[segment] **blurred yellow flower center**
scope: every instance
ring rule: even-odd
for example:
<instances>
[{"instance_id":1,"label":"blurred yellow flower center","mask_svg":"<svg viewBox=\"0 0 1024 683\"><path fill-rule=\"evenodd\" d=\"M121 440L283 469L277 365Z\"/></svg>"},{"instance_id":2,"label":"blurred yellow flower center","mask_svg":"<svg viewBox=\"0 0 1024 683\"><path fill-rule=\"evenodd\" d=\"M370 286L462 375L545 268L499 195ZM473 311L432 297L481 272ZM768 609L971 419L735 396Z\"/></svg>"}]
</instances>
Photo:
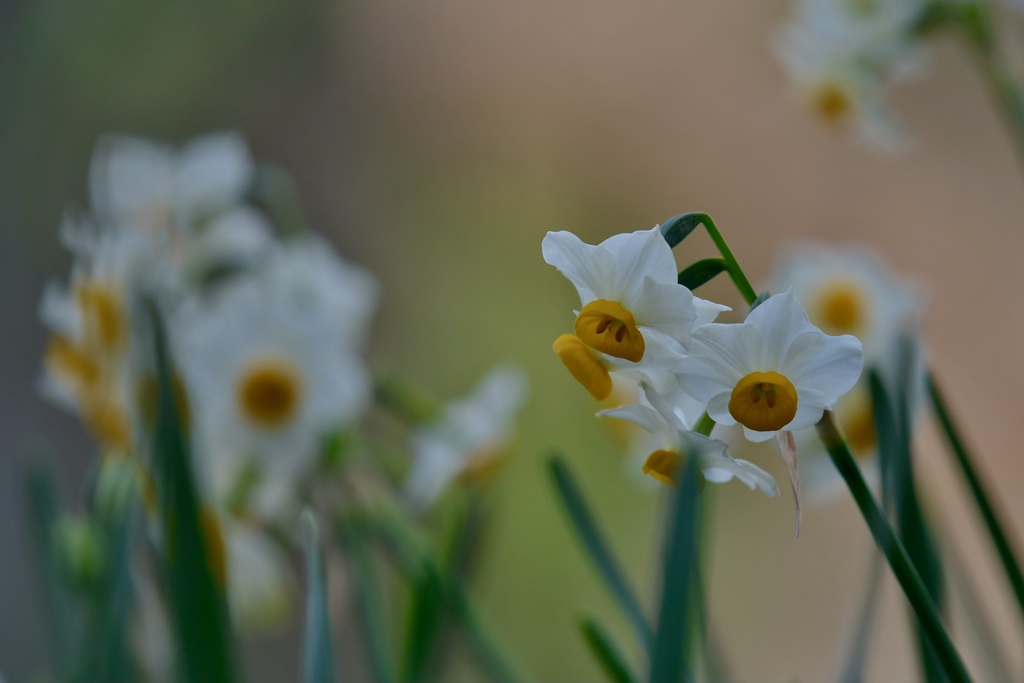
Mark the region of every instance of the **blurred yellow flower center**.
<instances>
[{"instance_id":1,"label":"blurred yellow flower center","mask_svg":"<svg viewBox=\"0 0 1024 683\"><path fill-rule=\"evenodd\" d=\"M862 459L870 458L875 452L877 445L877 435L872 406L870 399L866 398L863 400L859 400L853 408L839 413L840 423L849 445L855 457Z\"/></svg>"},{"instance_id":2,"label":"blurred yellow flower center","mask_svg":"<svg viewBox=\"0 0 1024 683\"><path fill-rule=\"evenodd\" d=\"M829 124L840 125L846 123L855 112L855 104L852 94L846 85L837 81L823 81L814 86L810 93L810 104L815 113Z\"/></svg>"},{"instance_id":3,"label":"blurred yellow flower center","mask_svg":"<svg viewBox=\"0 0 1024 683\"><path fill-rule=\"evenodd\" d=\"M611 394L613 384L607 369L591 350L577 337L571 334L564 334L557 338L553 345L553 349L570 372L587 390L596 400L603 400Z\"/></svg>"},{"instance_id":4,"label":"blurred yellow flower center","mask_svg":"<svg viewBox=\"0 0 1024 683\"><path fill-rule=\"evenodd\" d=\"M775 431L781 429L791 422L797 411L798 397L792 382L784 376L776 372L755 372L747 375L738 382L732 392L728 406L730 414L742 425L754 431Z\"/></svg>"},{"instance_id":5,"label":"blurred yellow flower center","mask_svg":"<svg viewBox=\"0 0 1024 683\"><path fill-rule=\"evenodd\" d=\"M638 363L643 357L645 349L644 338L638 329L632 314L617 302L600 299L588 303L580 312L575 323L575 334L587 346L612 356Z\"/></svg>"},{"instance_id":6,"label":"blurred yellow flower center","mask_svg":"<svg viewBox=\"0 0 1024 683\"><path fill-rule=\"evenodd\" d=\"M44 364L58 379L62 383L77 390L81 390L94 387L100 380L100 368L93 358L77 345L59 335L54 335L51 339L45 354Z\"/></svg>"},{"instance_id":7,"label":"blurred yellow flower center","mask_svg":"<svg viewBox=\"0 0 1024 683\"><path fill-rule=\"evenodd\" d=\"M666 450L657 450L650 454L644 464L642 472L663 483L677 488L681 479L686 461L684 457L674 452ZM698 494L705 488L706 480L702 472L698 471Z\"/></svg>"},{"instance_id":8,"label":"blurred yellow flower center","mask_svg":"<svg viewBox=\"0 0 1024 683\"><path fill-rule=\"evenodd\" d=\"M123 306L118 292L105 284L97 282L84 282L78 284L75 290L78 305L83 318L84 332L87 342L106 352L120 351L127 338L127 323Z\"/></svg>"},{"instance_id":9,"label":"blurred yellow flower center","mask_svg":"<svg viewBox=\"0 0 1024 683\"><path fill-rule=\"evenodd\" d=\"M282 359L260 359L250 364L242 373L237 385L238 405L243 416L256 426L266 429L275 429L283 426L293 418L298 409L302 399L302 383L300 375L291 363Z\"/></svg>"},{"instance_id":10,"label":"blurred yellow flower center","mask_svg":"<svg viewBox=\"0 0 1024 683\"><path fill-rule=\"evenodd\" d=\"M866 314L863 292L856 285L845 283L839 283L827 287L818 297L817 301L815 321L828 334L857 334L863 330Z\"/></svg>"}]
</instances>

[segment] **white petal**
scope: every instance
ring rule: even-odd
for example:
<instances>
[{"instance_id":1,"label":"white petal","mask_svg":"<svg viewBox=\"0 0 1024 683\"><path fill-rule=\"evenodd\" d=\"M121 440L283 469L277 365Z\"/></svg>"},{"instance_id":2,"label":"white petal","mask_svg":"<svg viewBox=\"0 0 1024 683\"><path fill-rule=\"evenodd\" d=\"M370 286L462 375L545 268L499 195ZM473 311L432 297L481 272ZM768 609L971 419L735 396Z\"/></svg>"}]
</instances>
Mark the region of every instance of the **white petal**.
<instances>
[{"instance_id":1,"label":"white petal","mask_svg":"<svg viewBox=\"0 0 1024 683\"><path fill-rule=\"evenodd\" d=\"M159 204L168 204L171 199L173 176L174 153L169 147L144 139L118 135L109 135L100 139L93 154L89 174L90 192L93 206L100 215L109 220L117 222L144 208Z\"/></svg>"},{"instance_id":2,"label":"white petal","mask_svg":"<svg viewBox=\"0 0 1024 683\"><path fill-rule=\"evenodd\" d=\"M676 284L678 276L674 257L671 248L661 234L659 227L655 226L651 230L613 235L599 245L610 253L615 260L616 278L615 289L622 292L623 300L635 305L642 297L641 288L645 279L650 278L660 284Z\"/></svg>"},{"instance_id":3,"label":"white petal","mask_svg":"<svg viewBox=\"0 0 1024 683\"><path fill-rule=\"evenodd\" d=\"M183 147L179 154L175 177L175 190L173 200L176 211L186 220L194 218L203 212L222 208L238 200L246 189L253 173L253 164L246 141L240 133L229 132L208 135L191 141Z\"/></svg>"},{"instance_id":4,"label":"white petal","mask_svg":"<svg viewBox=\"0 0 1024 683\"><path fill-rule=\"evenodd\" d=\"M687 288L675 283L660 283L647 276L639 289L639 298L634 301L623 300L623 305L633 314L638 326L642 328L651 328L668 336L685 346L689 343L696 315L693 305L693 295Z\"/></svg>"},{"instance_id":5,"label":"white petal","mask_svg":"<svg viewBox=\"0 0 1024 683\"><path fill-rule=\"evenodd\" d=\"M574 284L584 305L596 299L619 300L621 293L614 290L616 271L615 257L602 247L585 244L575 235L567 231L547 232L542 244L542 253L545 261L556 268Z\"/></svg>"},{"instance_id":6,"label":"white petal","mask_svg":"<svg viewBox=\"0 0 1024 683\"><path fill-rule=\"evenodd\" d=\"M694 327L711 323L722 313L733 310L730 307L694 296L693 303L696 315L694 322Z\"/></svg>"},{"instance_id":7,"label":"white petal","mask_svg":"<svg viewBox=\"0 0 1024 683\"><path fill-rule=\"evenodd\" d=\"M597 413L597 417L619 419L628 421L638 425L656 437L665 447L675 441L675 431L666 420L664 416L652 407L641 404L627 406L604 410Z\"/></svg>"},{"instance_id":8,"label":"white petal","mask_svg":"<svg viewBox=\"0 0 1024 683\"><path fill-rule=\"evenodd\" d=\"M752 311L743 326L753 325L757 327L761 337L760 359L756 370L775 370L780 368L789 346L797 336L809 330L814 330L799 302L790 290L785 293L772 296Z\"/></svg>"},{"instance_id":9,"label":"white petal","mask_svg":"<svg viewBox=\"0 0 1024 683\"><path fill-rule=\"evenodd\" d=\"M826 408L831 408L838 398L853 388L861 374L864 362L860 340L850 335L835 337L825 335L815 328L795 339L781 367L781 372L792 381L800 398L805 393L812 393L820 396Z\"/></svg>"}]
</instances>

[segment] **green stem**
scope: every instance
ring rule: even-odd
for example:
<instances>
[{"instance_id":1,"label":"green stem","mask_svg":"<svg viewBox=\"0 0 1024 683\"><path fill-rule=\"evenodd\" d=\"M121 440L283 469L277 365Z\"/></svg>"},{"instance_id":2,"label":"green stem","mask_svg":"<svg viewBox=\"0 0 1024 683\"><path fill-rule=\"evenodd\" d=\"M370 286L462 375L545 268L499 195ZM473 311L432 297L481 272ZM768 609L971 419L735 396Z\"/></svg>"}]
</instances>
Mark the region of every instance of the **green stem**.
<instances>
[{"instance_id":1,"label":"green stem","mask_svg":"<svg viewBox=\"0 0 1024 683\"><path fill-rule=\"evenodd\" d=\"M1012 547L979 474L973 464L972 459L949 412L946 403L933 375L928 374L928 388L930 401L958 465L966 480L986 526L1013 591L1022 616L1024 614L1024 578Z\"/></svg>"},{"instance_id":2,"label":"green stem","mask_svg":"<svg viewBox=\"0 0 1024 683\"><path fill-rule=\"evenodd\" d=\"M971 679L942 624L935 605L928 593L920 576L908 557L907 553L868 488L855 462L848 446L838 430L831 411L826 411L817 427L819 435L840 474L844 479L879 548L886 557L892 570L917 617L950 683L969 683Z\"/></svg>"},{"instance_id":3,"label":"green stem","mask_svg":"<svg viewBox=\"0 0 1024 683\"><path fill-rule=\"evenodd\" d=\"M748 305L752 305L757 298L757 294L745 274L713 219L708 214L703 214L702 223L726 263L729 274L740 293Z\"/></svg>"}]
</instances>

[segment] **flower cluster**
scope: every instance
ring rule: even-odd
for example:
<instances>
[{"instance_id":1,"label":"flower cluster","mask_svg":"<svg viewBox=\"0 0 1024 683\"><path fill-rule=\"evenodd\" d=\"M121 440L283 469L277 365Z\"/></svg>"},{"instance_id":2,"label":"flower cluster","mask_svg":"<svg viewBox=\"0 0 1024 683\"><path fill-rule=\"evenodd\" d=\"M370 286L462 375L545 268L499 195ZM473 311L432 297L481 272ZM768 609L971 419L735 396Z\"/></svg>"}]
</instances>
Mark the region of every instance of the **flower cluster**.
<instances>
[{"instance_id":1,"label":"flower cluster","mask_svg":"<svg viewBox=\"0 0 1024 683\"><path fill-rule=\"evenodd\" d=\"M787 23L776 40L776 52L785 69L811 110L826 123L848 129L858 138L872 144L887 147L900 143L904 137L903 128L884 103L884 91L888 84L912 78L920 73L925 49L918 33L928 5L924 0L796 0Z\"/></svg>"},{"instance_id":2,"label":"flower cluster","mask_svg":"<svg viewBox=\"0 0 1024 683\"><path fill-rule=\"evenodd\" d=\"M569 371L598 400L611 395L614 374L638 385L636 403L602 411L598 415L631 421L646 431L656 445L646 458L642 471L665 483L676 483L686 460L695 457L704 480L719 483L735 478L772 496L779 492L773 477L751 463L729 456L725 443L708 437L712 424L740 425L749 440L760 441L813 426L856 383L864 364L860 340L851 335L829 336L810 323L792 290L764 299L741 323L725 324L713 322L726 307L697 298L680 283L672 249L658 228L617 235L593 247L567 232L549 232L543 243L543 256L575 285L583 306L576 314L574 334L561 335L553 347Z\"/></svg>"},{"instance_id":3,"label":"flower cluster","mask_svg":"<svg viewBox=\"0 0 1024 683\"><path fill-rule=\"evenodd\" d=\"M346 477L359 480L358 495L366 500L381 494L412 517L430 507L454 480L472 481L501 461L513 436L513 421L524 397L525 381L519 369L504 365L487 377L472 397L441 406L412 423L399 472L377 460L359 425L374 402L374 382L365 360L372 316L378 304L379 288L371 273L341 258L327 241L306 229L283 231L262 187L268 172L253 162L246 141L236 133L217 133L176 148L136 138L112 135L99 142L90 169L91 210L67 215L60 233L74 260L67 284L50 283L43 297L40 314L52 333L40 382L43 394L79 417L98 442L103 456L96 485L96 504L110 506L135 485L152 517L158 493L153 484L151 442L158 390L153 357L153 314L160 316L174 363L173 387L182 425L189 439L203 507L202 523L237 625L257 629L278 626L291 610L296 583L288 557L295 544L299 510L315 501L318 487L341 486ZM152 610L139 618L152 621Z\"/></svg>"}]
</instances>

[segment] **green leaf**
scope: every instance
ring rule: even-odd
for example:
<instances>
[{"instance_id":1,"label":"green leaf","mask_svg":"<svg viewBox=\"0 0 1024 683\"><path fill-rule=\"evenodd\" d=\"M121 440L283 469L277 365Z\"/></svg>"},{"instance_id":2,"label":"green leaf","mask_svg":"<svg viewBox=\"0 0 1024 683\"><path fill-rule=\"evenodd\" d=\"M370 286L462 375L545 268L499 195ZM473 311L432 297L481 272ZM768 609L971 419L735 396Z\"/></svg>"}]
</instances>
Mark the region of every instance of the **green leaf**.
<instances>
[{"instance_id":1,"label":"green leaf","mask_svg":"<svg viewBox=\"0 0 1024 683\"><path fill-rule=\"evenodd\" d=\"M651 628L637 600L610 551L581 492L575 482L568 468L559 456L549 458L549 468L558 493L577 535L594 567L610 592L631 623L639 640L646 650L650 651L653 641Z\"/></svg>"},{"instance_id":2,"label":"green leaf","mask_svg":"<svg viewBox=\"0 0 1024 683\"><path fill-rule=\"evenodd\" d=\"M312 511L306 508L301 516L305 534L306 578L307 588L305 622L305 638L303 658L304 683L335 683L335 665L332 648L332 640L325 572L321 552L318 526Z\"/></svg>"},{"instance_id":3,"label":"green leaf","mask_svg":"<svg viewBox=\"0 0 1024 683\"><path fill-rule=\"evenodd\" d=\"M56 546L54 531L59 512L53 476L50 468L37 462L29 471L26 484L29 504L29 515L39 570L42 576L47 600L47 614L52 636L52 646L51 655L61 679L66 680L70 675L72 664L74 609L73 598L68 588L60 579L55 556Z\"/></svg>"},{"instance_id":4,"label":"green leaf","mask_svg":"<svg viewBox=\"0 0 1024 683\"><path fill-rule=\"evenodd\" d=\"M971 680L956 649L945 630L934 602L931 598L925 585L905 549L869 490L855 462L849 447L840 433L831 411L826 411L816 428L838 471L845 481L876 543L887 559L894 574L917 617L919 623L949 683L967 683Z\"/></svg>"},{"instance_id":5,"label":"green leaf","mask_svg":"<svg viewBox=\"0 0 1024 683\"><path fill-rule=\"evenodd\" d=\"M363 529L347 516L343 515L338 517L337 526L346 556L350 562L359 613L374 679L378 683L395 683L397 679L394 669L389 636L385 616L381 590L377 578L378 574L372 565L371 560L364 543Z\"/></svg>"},{"instance_id":6,"label":"green leaf","mask_svg":"<svg viewBox=\"0 0 1024 683\"><path fill-rule=\"evenodd\" d=\"M693 586L697 568L697 502L699 471L696 458L689 458L678 490L673 493L665 533L662 581L658 619L651 659L649 683L679 683L690 679L686 654L690 648L690 630Z\"/></svg>"},{"instance_id":7,"label":"green leaf","mask_svg":"<svg viewBox=\"0 0 1024 683\"><path fill-rule=\"evenodd\" d=\"M370 524L378 538L387 544L390 556L409 581L418 582L427 574L441 586L445 605L450 614L456 618L465 634L477 662L489 678L500 683L517 683L522 679L519 670L500 646L482 617L464 583L456 574L444 575L433 558L421 543L415 541L402 520L393 516L386 515L362 519L365 523Z\"/></svg>"},{"instance_id":8,"label":"green leaf","mask_svg":"<svg viewBox=\"0 0 1024 683\"><path fill-rule=\"evenodd\" d=\"M719 274L728 270L728 266L724 260L720 258L709 258L698 261L679 273L678 278L678 284L685 286L692 291L696 289L709 281Z\"/></svg>"},{"instance_id":9,"label":"green leaf","mask_svg":"<svg viewBox=\"0 0 1024 683\"><path fill-rule=\"evenodd\" d=\"M928 375L928 388L931 405L940 423L944 435L982 516L986 528L995 548L1004 572L1015 596L1020 614L1024 618L1024 577L1009 537L1002 522L995 501L989 494L981 475L975 466L974 461L962 438L933 375Z\"/></svg>"},{"instance_id":10,"label":"green leaf","mask_svg":"<svg viewBox=\"0 0 1024 683\"><path fill-rule=\"evenodd\" d=\"M941 614L944 606L943 573L940 556L934 542L934 535L923 515L917 496L911 447L912 420L906 388L913 386L913 351L910 340L903 339L900 344L895 383L890 389L886 387L878 373L872 369L869 373L874 418L878 437L879 460L883 483L884 498L890 499L896 514L898 532L910 558L919 573L930 596ZM943 683L940 668L926 636L919 628L918 636L920 661L926 680L932 683Z\"/></svg>"},{"instance_id":11,"label":"green leaf","mask_svg":"<svg viewBox=\"0 0 1024 683\"><path fill-rule=\"evenodd\" d=\"M661 233L672 249L677 246L699 226L707 219L707 214L699 212L691 212L675 216L667 220L661 225Z\"/></svg>"},{"instance_id":12,"label":"green leaf","mask_svg":"<svg viewBox=\"0 0 1024 683\"><path fill-rule=\"evenodd\" d=\"M153 435L153 470L157 486L164 542L163 566L169 590L169 606L178 649L178 660L187 683L227 683L235 679L231 637L224 592L211 568L211 550L201 522L200 504L191 469L190 442L183 429L172 384L172 369L161 318L153 306L151 315L158 395Z\"/></svg>"},{"instance_id":13,"label":"green leaf","mask_svg":"<svg viewBox=\"0 0 1024 683\"><path fill-rule=\"evenodd\" d=\"M630 669L627 661L618 648L600 625L591 617L585 617L580 624L580 628L586 643L611 681L615 683L636 683L636 678Z\"/></svg>"}]
</instances>

